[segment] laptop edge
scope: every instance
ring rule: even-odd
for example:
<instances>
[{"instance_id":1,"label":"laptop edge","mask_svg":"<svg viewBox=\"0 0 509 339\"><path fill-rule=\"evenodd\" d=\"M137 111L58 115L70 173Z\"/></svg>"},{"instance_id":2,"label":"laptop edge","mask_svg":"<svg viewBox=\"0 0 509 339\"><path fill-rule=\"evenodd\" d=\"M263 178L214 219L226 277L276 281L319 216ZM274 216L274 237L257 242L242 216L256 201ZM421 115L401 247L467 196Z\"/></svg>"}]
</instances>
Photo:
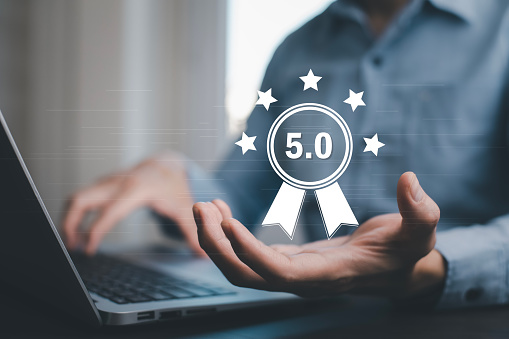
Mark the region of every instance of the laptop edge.
<instances>
[{"instance_id":1,"label":"laptop edge","mask_svg":"<svg viewBox=\"0 0 509 339\"><path fill-rule=\"evenodd\" d=\"M101 318L63 243L34 183L12 136L3 115L0 110L0 122L2 126L0 133L0 168L2 172L0 176L0 215L2 219L2 237L0 237L0 247L1 267L6 270L2 277L8 283L13 283L25 290L50 303L81 320L93 326L100 326L102 322Z\"/></svg>"},{"instance_id":2,"label":"laptop edge","mask_svg":"<svg viewBox=\"0 0 509 339\"><path fill-rule=\"evenodd\" d=\"M68 253L32 179L4 118L0 111L0 191L0 214L3 234L0 238L0 266L5 272L0 278L8 283L13 284L83 321L97 327L103 325L123 325L169 319L168 315L179 314L194 315L209 310L220 311L264 305L284 301L299 300L295 295L261 291L237 287L227 284L237 292L237 296L216 297L212 299L182 301L178 300L165 304L160 302L150 308L147 304L130 304L134 306L117 305L99 296L91 296ZM145 312L151 315L150 319L139 318ZM217 270L211 263L210 268ZM226 281L218 270L222 280ZM192 264L188 269L193 270ZM184 311L174 312L179 309Z\"/></svg>"}]
</instances>

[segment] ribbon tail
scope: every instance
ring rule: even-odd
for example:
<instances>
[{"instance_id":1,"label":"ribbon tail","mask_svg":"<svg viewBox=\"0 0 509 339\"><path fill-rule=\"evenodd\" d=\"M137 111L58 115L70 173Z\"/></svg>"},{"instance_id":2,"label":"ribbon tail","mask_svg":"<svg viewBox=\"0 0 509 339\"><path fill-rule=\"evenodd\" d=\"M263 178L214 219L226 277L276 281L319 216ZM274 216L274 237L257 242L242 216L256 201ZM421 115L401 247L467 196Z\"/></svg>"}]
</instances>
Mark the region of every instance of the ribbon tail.
<instances>
[{"instance_id":1,"label":"ribbon tail","mask_svg":"<svg viewBox=\"0 0 509 339\"><path fill-rule=\"evenodd\" d=\"M306 191L304 190L293 187L285 183L283 183L278 192L261 226L272 226L277 225L281 227L289 237L291 239L293 239L297 221L301 211L302 205Z\"/></svg>"},{"instance_id":2,"label":"ribbon tail","mask_svg":"<svg viewBox=\"0 0 509 339\"><path fill-rule=\"evenodd\" d=\"M341 189L338 183L337 182L327 187L315 191L315 195L320 209L324 225L329 239L333 236L336 231L343 225L358 226L358 222Z\"/></svg>"}]
</instances>

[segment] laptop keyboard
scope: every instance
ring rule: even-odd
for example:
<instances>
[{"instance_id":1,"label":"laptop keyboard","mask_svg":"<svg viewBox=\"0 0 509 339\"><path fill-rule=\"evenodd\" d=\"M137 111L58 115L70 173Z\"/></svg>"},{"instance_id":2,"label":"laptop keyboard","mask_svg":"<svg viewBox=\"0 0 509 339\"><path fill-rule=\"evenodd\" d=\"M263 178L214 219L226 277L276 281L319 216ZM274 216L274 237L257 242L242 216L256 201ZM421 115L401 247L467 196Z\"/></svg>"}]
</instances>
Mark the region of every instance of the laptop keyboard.
<instances>
[{"instance_id":1,"label":"laptop keyboard","mask_svg":"<svg viewBox=\"0 0 509 339\"><path fill-rule=\"evenodd\" d=\"M201 283L194 281L186 281L143 267L115 258L103 255L97 255L93 257L87 257L83 255L72 255L73 260L88 290L112 301L118 304L123 304L189 298L206 297L232 294L236 292L206 283Z\"/></svg>"}]
</instances>

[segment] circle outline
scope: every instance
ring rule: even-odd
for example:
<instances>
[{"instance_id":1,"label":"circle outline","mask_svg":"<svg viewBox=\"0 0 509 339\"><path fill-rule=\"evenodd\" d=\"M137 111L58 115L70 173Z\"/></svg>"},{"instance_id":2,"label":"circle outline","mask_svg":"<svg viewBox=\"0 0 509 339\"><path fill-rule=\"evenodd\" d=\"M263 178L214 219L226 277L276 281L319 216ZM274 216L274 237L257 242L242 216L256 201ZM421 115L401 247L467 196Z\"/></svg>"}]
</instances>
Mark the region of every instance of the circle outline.
<instances>
[{"instance_id":1,"label":"circle outline","mask_svg":"<svg viewBox=\"0 0 509 339\"><path fill-rule=\"evenodd\" d=\"M353 142L350 130L345 120L334 110L327 106L315 103L302 103L289 108L279 115L273 123L269 131L267 139L267 152L270 164L278 176L285 182L295 187L303 189L319 189L330 185L336 181L344 172L348 166L351 160L353 151ZM343 160L337 169L330 175L324 179L309 182L296 179L291 176L282 169L275 155L274 148L275 136L281 125L285 120L291 116L305 110L311 110L328 115L337 123L342 130L345 138L346 150Z\"/></svg>"}]
</instances>

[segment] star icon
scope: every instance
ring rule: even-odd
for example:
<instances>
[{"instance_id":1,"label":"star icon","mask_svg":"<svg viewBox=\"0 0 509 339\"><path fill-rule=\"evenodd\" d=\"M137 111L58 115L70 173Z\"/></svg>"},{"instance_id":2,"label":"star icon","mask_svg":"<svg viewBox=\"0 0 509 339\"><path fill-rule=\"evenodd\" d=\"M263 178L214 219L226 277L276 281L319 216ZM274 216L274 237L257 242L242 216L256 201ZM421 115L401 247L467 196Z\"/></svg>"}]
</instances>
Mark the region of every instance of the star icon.
<instances>
[{"instance_id":1,"label":"star icon","mask_svg":"<svg viewBox=\"0 0 509 339\"><path fill-rule=\"evenodd\" d=\"M366 152L371 151L376 157L378 154L378 149L386 145L383 143L379 142L377 133L371 138L364 138L365 143L366 141L366 146L363 152Z\"/></svg>"},{"instance_id":2,"label":"star icon","mask_svg":"<svg viewBox=\"0 0 509 339\"><path fill-rule=\"evenodd\" d=\"M258 94L259 98L256 103L256 105L262 104L266 109L268 111L270 104L278 101L277 99L273 98L271 92L272 92L272 88L265 92L258 91Z\"/></svg>"},{"instance_id":3,"label":"star icon","mask_svg":"<svg viewBox=\"0 0 509 339\"><path fill-rule=\"evenodd\" d=\"M363 92L356 93L351 90L349 90L349 98L345 100L344 99L344 103L350 104L353 112L355 111L358 106L366 106L362 99L363 93L365 92L361 91Z\"/></svg>"},{"instance_id":4,"label":"star icon","mask_svg":"<svg viewBox=\"0 0 509 339\"><path fill-rule=\"evenodd\" d=\"M314 75L311 69L310 69L307 75L299 77L304 83L304 87L303 91L308 90L306 89L312 88L318 91L317 83L322 77Z\"/></svg>"},{"instance_id":5,"label":"star icon","mask_svg":"<svg viewBox=\"0 0 509 339\"><path fill-rule=\"evenodd\" d=\"M256 147L254 146L254 142L257 136L249 137L243 132L242 137L242 139L234 143L242 148L242 153L245 154L248 150L252 150L256 151Z\"/></svg>"}]
</instances>

